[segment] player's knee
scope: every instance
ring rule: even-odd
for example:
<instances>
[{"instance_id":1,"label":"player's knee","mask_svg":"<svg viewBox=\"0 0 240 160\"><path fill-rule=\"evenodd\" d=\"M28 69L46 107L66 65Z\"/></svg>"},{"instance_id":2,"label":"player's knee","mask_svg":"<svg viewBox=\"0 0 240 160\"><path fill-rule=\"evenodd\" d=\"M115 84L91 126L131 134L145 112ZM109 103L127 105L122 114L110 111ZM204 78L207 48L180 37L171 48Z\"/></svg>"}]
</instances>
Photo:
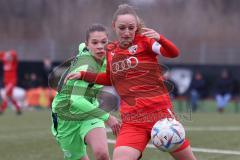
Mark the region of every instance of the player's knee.
<instances>
[{"instance_id":1,"label":"player's knee","mask_svg":"<svg viewBox=\"0 0 240 160\"><path fill-rule=\"evenodd\" d=\"M96 160L109 160L109 155L107 151L104 151L100 149L95 151L94 150L94 155Z\"/></svg>"},{"instance_id":2,"label":"player's knee","mask_svg":"<svg viewBox=\"0 0 240 160\"><path fill-rule=\"evenodd\" d=\"M114 160L132 160L134 158L126 156L122 155L124 156L119 156L112 159Z\"/></svg>"},{"instance_id":3,"label":"player's knee","mask_svg":"<svg viewBox=\"0 0 240 160\"><path fill-rule=\"evenodd\" d=\"M117 154L113 155L113 160L136 160L140 158L139 156L137 159L137 156L130 155L127 153L123 154L121 154L115 155Z\"/></svg>"},{"instance_id":4,"label":"player's knee","mask_svg":"<svg viewBox=\"0 0 240 160\"><path fill-rule=\"evenodd\" d=\"M115 157L114 160L121 160L125 159L125 157Z\"/></svg>"}]
</instances>

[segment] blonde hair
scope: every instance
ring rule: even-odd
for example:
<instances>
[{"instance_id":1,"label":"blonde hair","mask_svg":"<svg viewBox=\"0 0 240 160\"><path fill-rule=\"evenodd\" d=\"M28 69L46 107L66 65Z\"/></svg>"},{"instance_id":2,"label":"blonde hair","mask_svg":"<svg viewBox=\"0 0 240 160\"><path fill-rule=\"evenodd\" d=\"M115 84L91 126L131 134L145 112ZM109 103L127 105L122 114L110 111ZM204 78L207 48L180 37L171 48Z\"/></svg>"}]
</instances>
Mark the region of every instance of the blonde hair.
<instances>
[{"instance_id":1,"label":"blonde hair","mask_svg":"<svg viewBox=\"0 0 240 160\"><path fill-rule=\"evenodd\" d=\"M144 20L140 19L135 10L133 7L127 4L120 4L118 7L118 8L115 12L113 16L113 23L115 23L117 19L118 16L120 15L124 15L128 14L132 15L136 18L137 24L137 31L135 32L140 33L141 33L142 28L145 26L143 21Z\"/></svg>"}]
</instances>

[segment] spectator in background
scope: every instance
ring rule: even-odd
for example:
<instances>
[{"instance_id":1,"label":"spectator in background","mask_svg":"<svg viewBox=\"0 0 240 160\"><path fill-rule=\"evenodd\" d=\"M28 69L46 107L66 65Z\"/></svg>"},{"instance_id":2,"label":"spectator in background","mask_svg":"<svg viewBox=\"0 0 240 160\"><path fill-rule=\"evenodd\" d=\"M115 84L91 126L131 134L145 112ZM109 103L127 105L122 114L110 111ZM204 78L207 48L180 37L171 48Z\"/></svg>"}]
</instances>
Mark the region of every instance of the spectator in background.
<instances>
[{"instance_id":1,"label":"spectator in background","mask_svg":"<svg viewBox=\"0 0 240 160\"><path fill-rule=\"evenodd\" d=\"M13 97L13 90L17 83L17 75L18 63L17 54L15 50L9 50L11 51L1 52L0 53L0 59L3 63L4 80L4 84L5 96L2 96L2 103L0 107L0 114L2 114L6 109L8 104L8 100L10 100L15 107L16 108L16 112L19 116L21 113L20 106L18 105L16 101Z\"/></svg>"},{"instance_id":2,"label":"spectator in background","mask_svg":"<svg viewBox=\"0 0 240 160\"><path fill-rule=\"evenodd\" d=\"M22 87L23 85L24 89L28 89L27 90L32 88L36 88L40 86L41 86L41 82L39 78L35 72L31 72L33 73L24 73L24 76L22 80Z\"/></svg>"},{"instance_id":3,"label":"spectator in background","mask_svg":"<svg viewBox=\"0 0 240 160\"><path fill-rule=\"evenodd\" d=\"M46 87L48 86L48 76L50 72L51 72L54 67L52 62L50 58L48 57L46 57L43 61L43 72L44 70L43 79L43 86Z\"/></svg>"},{"instance_id":4,"label":"spectator in background","mask_svg":"<svg viewBox=\"0 0 240 160\"><path fill-rule=\"evenodd\" d=\"M216 84L216 95L217 109L220 113L224 112L225 107L227 106L232 97L233 87L233 80L230 76L228 71L225 69L221 71L221 76L218 80Z\"/></svg>"},{"instance_id":5,"label":"spectator in background","mask_svg":"<svg viewBox=\"0 0 240 160\"><path fill-rule=\"evenodd\" d=\"M239 98L240 89L240 85L238 80L237 79L233 79L233 95L235 98Z\"/></svg>"},{"instance_id":6,"label":"spectator in background","mask_svg":"<svg viewBox=\"0 0 240 160\"><path fill-rule=\"evenodd\" d=\"M168 90L170 95L171 100L172 99L176 98L179 94L178 88L176 84L172 79L171 81L171 75L170 71L167 71L164 75L165 80L164 83Z\"/></svg>"},{"instance_id":7,"label":"spectator in background","mask_svg":"<svg viewBox=\"0 0 240 160\"><path fill-rule=\"evenodd\" d=\"M206 89L207 89L206 85L206 81L203 76L201 72L198 71L195 73L190 86L190 101L193 113L197 111L200 99L204 98L204 95L205 97L207 93Z\"/></svg>"},{"instance_id":8,"label":"spectator in background","mask_svg":"<svg viewBox=\"0 0 240 160\"><path fill-rule=\"evenodd\" d=\"M36 88L40 86L40 83L36 73L31 73L29 79L28 88Z\"/></svg>"}]
</instances>

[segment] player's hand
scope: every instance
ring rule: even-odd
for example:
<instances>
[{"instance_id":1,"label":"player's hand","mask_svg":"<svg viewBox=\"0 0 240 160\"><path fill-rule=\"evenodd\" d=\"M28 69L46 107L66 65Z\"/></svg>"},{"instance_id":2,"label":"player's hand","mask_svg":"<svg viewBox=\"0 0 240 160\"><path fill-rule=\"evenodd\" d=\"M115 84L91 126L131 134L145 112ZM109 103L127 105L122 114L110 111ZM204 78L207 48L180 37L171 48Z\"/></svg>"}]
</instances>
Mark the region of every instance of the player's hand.
<instances>
[{"instance_id":1,"label":"player's hand","mask_svg":"<svg viewBox=\"0 0 240 160\"><path fill-rule=\"evenodd\" d=\"M157 41L161 40L160 39L160 34L154 30L149 28L142 28L142 32L143 30L142 35L143 35L149 38L152 38L156 40Z\"/></svg>"},{"instance_id":2,"label":"player's hand","mask_svg":"<svg viewBox=\"0 0 240 160\"><path fill-rule=\"evenodd\" d=\"M66 76L64 80L64 83L68 82L66 81L69 80L74 80L75 79L76 80L81 79L81 72L77 73L71 73Z\"/></svg>"},{"instance_id":3,"label":"player's hand","mask_svg":"<svg viewBox=\"0 0 240 160\"><path fill-rule=\"evenodd\" d=\"M118 135L120 130L121 124L117 119L117 118L111 115L110 115L108 119L105 123L111 128L114 135L117 136Z\"/></svg>"}]
</instances>

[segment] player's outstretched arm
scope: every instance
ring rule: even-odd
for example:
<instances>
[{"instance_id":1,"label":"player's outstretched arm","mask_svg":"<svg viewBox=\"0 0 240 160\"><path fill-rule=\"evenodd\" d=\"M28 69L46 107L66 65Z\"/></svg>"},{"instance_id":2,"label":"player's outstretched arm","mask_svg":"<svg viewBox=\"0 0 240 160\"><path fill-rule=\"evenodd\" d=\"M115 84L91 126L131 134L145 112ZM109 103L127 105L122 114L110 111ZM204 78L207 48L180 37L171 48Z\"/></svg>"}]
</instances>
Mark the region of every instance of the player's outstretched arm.
<instances>
[{"instance_id":1,"label":"player's outstretched arm","mask_svg":"<svg viewBox=\"0 0 240 160\"><path fill-rule=\"evenodd\" d=\"M66 83L67 80L83 80L89 83L93 83L102 85L111 86L111 82L110 78L108 74L104 72L105 73L96 73L81 71L82 72L75 73L71 73L67 75L64 81Z\"/></svg>"},{"instance_id":2,"label":"player's outstretched arm","mask_svg":"<svg viewBox=\"0 0 240 160\"><path fill-rule=\"evenodd\" d=\"M66 84L67 80L81 80L81 72L77 72L79 73L71 73L66 76L64 80L64 84L65 82Z\"/></svg>"}]
</instances>

